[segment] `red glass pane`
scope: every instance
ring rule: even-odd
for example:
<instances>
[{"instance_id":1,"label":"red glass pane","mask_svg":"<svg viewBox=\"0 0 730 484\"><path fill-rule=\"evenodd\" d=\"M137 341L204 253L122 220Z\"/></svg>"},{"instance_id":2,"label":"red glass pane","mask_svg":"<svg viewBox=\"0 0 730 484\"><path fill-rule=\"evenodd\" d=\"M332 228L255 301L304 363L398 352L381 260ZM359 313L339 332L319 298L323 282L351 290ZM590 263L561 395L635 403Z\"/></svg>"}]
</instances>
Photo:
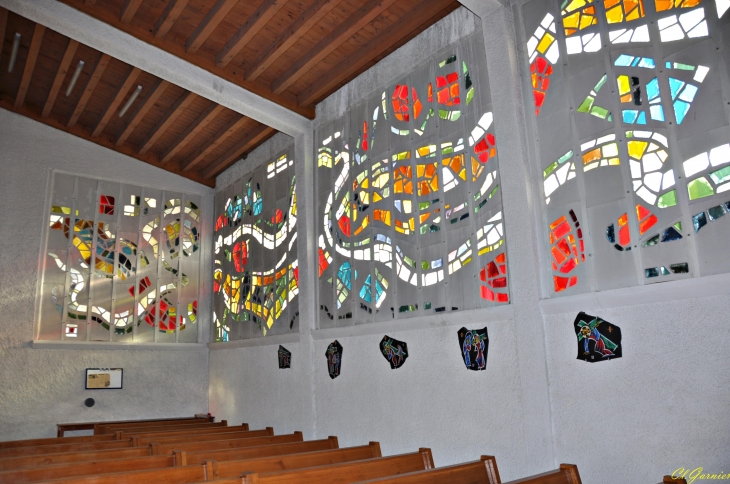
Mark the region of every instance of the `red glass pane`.
<instances>
[{"instance_id":1,"label":"red glass pane","mask_svg":"<svg viewBox=\"0 0 730 484\"><path fill-rule=\"evenodd\" d=\"M657 223L657 221L658 221L656 216L652 214L649 218L646 219L641 222L639 227L640 231L641 236L642 235Z\"/></svg>"},{"instance_id":2,"label":"red glass pane","mask_svg":"<svg viewBox=\"0 0 730 484\"><path fill-rule=\"evenodd\" d=\"M341 231L348 237L350 236L350 221L349 217L343 215L338 221L338 224Z\"/></svg>"}]
</instances>

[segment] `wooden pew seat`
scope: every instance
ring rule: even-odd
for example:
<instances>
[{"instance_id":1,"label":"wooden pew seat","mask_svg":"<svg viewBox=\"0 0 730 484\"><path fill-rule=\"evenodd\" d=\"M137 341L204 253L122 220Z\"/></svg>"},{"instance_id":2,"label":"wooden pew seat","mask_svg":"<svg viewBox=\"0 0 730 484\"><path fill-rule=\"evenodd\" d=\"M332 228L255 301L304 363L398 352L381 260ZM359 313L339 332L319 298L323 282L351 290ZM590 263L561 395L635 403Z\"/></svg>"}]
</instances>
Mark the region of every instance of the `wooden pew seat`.
<instances>
[{"instance_id":1,"label":"wooden pew seat","mask_svg":"<svg viewBox=\"0 0 730 484\"><path fill-rule=\"evenodd\" d=\"M27 447L67 443L97 442L117 440L114 435L91 435L89 436L58 437L30 439L0 442L0 458L2 455L2 450L23 447Z\"/></svg>"},{"instance_id":2,"label":"wooden pew seat","mask_svg":"<svg viewBox=\"0 0 730 484\"><path fill-rule=\"evenodd\" d=\"M235 439L228 439L198 442L186 442L167 444L154 442L149 445L153 455L168 455L177 450L184 450L187 452L194 452L259 446L263 445L278 444L293 442L303 442L303 434L299 431L292 434L285 434L277 436L271 436L247 438Z\"/></svg>"},{"instance_id":3,"label":"wooden pew seat","mask_svg":"<svg viewBox=\"0 0 730 484\"><path fill-rule=\"evenodd\" d=\"M128 448L115 450L111 452L108 450L96 450L80 452L68 452L53 454L45 454L22 456L7 458L0 458L0 470L10 470L30 467L59 464L81 462L104 459L116 459L148 456L152 455L150 447L132 447Z\"/></svg>"},{"instance_id":4,"label":"wooden pew seat","mask_svg":"<svg viewBox=\"0 0 730 484\"><path fill-rule=\"evenodd\" d=\"M399 475L364 481L360 483L419 484L500 484L501 480L498 471L496 460L493 456L481 456L481 460L461 464L408 473Z\"/></svg>"}]
</instances>

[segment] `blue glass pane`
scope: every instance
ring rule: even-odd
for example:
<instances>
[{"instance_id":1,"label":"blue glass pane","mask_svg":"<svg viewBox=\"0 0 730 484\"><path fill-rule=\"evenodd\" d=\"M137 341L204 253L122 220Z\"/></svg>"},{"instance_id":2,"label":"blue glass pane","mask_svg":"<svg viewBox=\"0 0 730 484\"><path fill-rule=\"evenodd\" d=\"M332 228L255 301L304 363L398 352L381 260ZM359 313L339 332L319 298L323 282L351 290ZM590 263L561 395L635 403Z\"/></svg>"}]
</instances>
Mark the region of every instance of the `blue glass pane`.
<instances>
[{"instance_id":1,"label":"blue glass pane","mask_svg":"<svg viewBox=\"0 0 730 484\"><path fill-rule=\"evenodd\" d=\"M617 66L629 66L634 59L634 58L635 57L624 54L622 54L616 59L615 64Z\"/></svg>"},{"instance_id":2,"label":"blue glass pane","mask_svg":"<svg viewBox=\"0 0 730 484\"><path fill-rule=\"evenodd\" d=\"M642 111L639 115L638 119L637 124L645 125L646 123L646 113Z\"/></svg>"},{"instance_id":3,"label":"blue glass pane","mask_svg":"<svg viewBox=\"0 0 730 484\"><path fill-rule=\"evenodd\" d=\"M679 99L690 103L693 101L698 89L697 87L691 84L687 84L685 88L679 96Z\"/></svg>"},{"instance_id":4,"label":"blue glass pane","mask_svg":"<svg viewBox=\"0 0 730 484\"><path fill-rule=\"evenodd\" d=\"M651 106L650 108L651 118L654 120L664 122L665 120L663 109L663 108L664 107L656 105L658 106Z\"/></svg>"},{"instance_id":5,"label":"blue glass pane","mask_svg":"<svg viewBox=\"0 0 730 484\"><path fill-rule=\"evenodd\" d=\"M646 86L647 96L650 101L660 96L660 94L658 78L653 78Z\"/></svg>"},{"instance_id":6,"label":"blue glass pane","mask_svg":"<svg viewBox=\"0 0 730 484\"><path fill-rule=\"evenodd\" d=\"M678 125L682 123L690 107L690 104L678 100L674 102L674 110Z\"/></svg>"},{"instance_id":7,"label":"blue glass pane","mask_svg":"<svg viewBox=\"0 0 730 484\"><path fill-rule=\"evenodd\" d=\"M634 110L624 110L622 113L623 121L624 123L629 124L634 124L638 115L638 111Z\"/></svg>"},{"instance_id":8,"label":"blue glass pane","mask_svg":"<svg viewBox=\"0 0 730 484\"><path fill-rule=\"evenodd\" d=\"M684 82L677 79L671 78L669 78L670 90L672 98L674 101L676 99L678 94L681 89L685 84Z\"/></svg>"}]
</instances>

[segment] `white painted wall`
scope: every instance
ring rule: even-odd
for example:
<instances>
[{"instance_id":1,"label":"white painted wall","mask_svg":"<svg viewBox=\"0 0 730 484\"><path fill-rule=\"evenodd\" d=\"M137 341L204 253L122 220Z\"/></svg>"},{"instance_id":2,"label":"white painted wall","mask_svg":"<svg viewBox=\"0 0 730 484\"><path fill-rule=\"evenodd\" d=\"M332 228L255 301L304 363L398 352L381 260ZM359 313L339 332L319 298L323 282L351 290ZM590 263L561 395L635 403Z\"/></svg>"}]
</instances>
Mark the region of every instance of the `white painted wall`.
<instances>
[{"instance_id":1,"label":"white painted wall","mask_svg":"<svg viewBox=\"0 0 730 484\"><path fill-rule=\"evenodd\" d=\"M727 472L730 467L730 376L723 349L730 346L730 329L727 305L730 277L662 284L664 291L646 287L543 302L537 273L541 267L536 227L544 219L533 197L538 194L525 147L524 111L510 9L495 9L495 2L465 1L482 19L460 8L318 105L315 127L334 120L376 88L419 65L433 53L483 27L500 156L513 304L509 307L411 319L398 323L312 332L314 352L310 362L297 357L302 345L311 345L310 334L302 331L299 343L283 343L293 352L292 370L278 370L276 356L279 341L271 340L271 346L240 347L210 352L210 410L228 420L250 422L255 428L273 424L277 431L305 430L305 438L338 435L341 447L379 440L385 455L431 447L437 466L460 462L485 454L496 455L503 481L555 468L560 462L577 463L584 483L654 483L677 468L704 467L706 472ZM596 365L578 361L573 319L583 309L623 328L624 358ZM489 327L490 347L487 372L465 371L459 354L456 332L460 326L479 327ZM400 370L392 371L377 347L384 333L408 343L410 358ZM221 177L226 184L270 158L280 140L264 146ZM341 376L332 381L326 372L325 348L335 338L344 346Z\"/></svg>"},{"instance_id":2,"label":"white painted wall","mask_svg":"<svg viewBox=\"0 0 730 484\"><path fill-rule=\"evenodd\" d=\"M42 229L48 222L45 204L47 183L52 169L199 194L204 196L202 238L209 241L212 228L212 189L193 182L0 108L0 296L0 440L56 436L56 423L183 416L207 411L208 365L206 347L184 351L35 349L31 347L35 326L34 307ZM85 370L89 367L120 367L124 369L124 389L84 391ZM210 295L201 298L199 318L205 343L209 334ZM212 274L209 244L203 243L203 270ZM90 396L97 401L94 407L86 408L82 402ZM210 284L204 277L202 294L210 294Z\"/></svg>"}]
</instances>

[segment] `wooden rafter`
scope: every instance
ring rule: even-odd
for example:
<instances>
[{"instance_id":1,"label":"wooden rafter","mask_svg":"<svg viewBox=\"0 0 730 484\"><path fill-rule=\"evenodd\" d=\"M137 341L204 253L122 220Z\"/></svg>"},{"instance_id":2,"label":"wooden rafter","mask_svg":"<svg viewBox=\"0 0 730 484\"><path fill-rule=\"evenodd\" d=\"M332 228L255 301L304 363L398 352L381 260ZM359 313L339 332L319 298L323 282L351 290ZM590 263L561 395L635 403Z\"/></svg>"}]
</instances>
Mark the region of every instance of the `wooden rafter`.
<instances>
[{"instance_id":1,"label":"wooden rafter","mask_svg":"<svg viewBox=\"0 0 730 484\"><path fill-rule=\"evenodd\" d=\"M348 20L340 25L288 69L277 79L271 85L272 92L276 94L282 93L308 71L359 31L398 0L369 0L366 4L352 14Z\"/></svg>"},{"instance_id":2,"label":"wooden rafter","mask_svg":"<svg viewBox=\"0 0 730 484\"><path fill-rule=\"evenodd\" d=\"M107 54L103 54L96 66L93 73L88 82L67 124L67 128L73 128L85 108L106 68L111 59Z\"/></svg>"},{"instance_id":3,"label":"wooden rafter","mask_svg":"<svg viewBox=\"0 0 730 484\"><path fill-rule=\"evenodd\" d=\"M170 84L168 81L159 79L156 83L150 90L149 94L141 105L137 109L127 124L122 131L117 137L115 144L116 146L120 146L134 130L137 126L144 118L148 112L154 105L157 100L163 93Z\"/></svg>"},{"instance_id":4,"label":"wooden rafter","mask_svg":"<svg viewBox=\"0 0 730 484\"><path fill-rule=\"evenodd\" d=\"M275 133L275 129L265 125L261 125L245 138L235 145L216 161L202 172L202 177L207 179L216 175L225 169L234 162L240 156L249 151L258 144L266 139Z\"/></svg>"},{"instance_id":5,"label":"wooden rafter","mask_svg":"<svg viewBox=\"0 0 730 484\"><path fill-rule=\"evenodd\" d=\"M19 107L23 105L29 87L40 49L42 41L46 28L40 24L36 24L24 68L20 84L15 101L15 107Z\"/></svg>"},{"instance_id":6,"label":"wooden rafter","mask_svg":"<svg viewBox=\"0 0 730 484\"><path fill-rule=\"evenodd\" d=\"M252 81L257 78L305 34L328 14L342 0L317 0L305 11L285 30L281 33L269 47L265 50L249 65L245 67L244 76L247 81Z\"/></svg>"},{"instance_id":7,"label":"wooden rafter","mask_svg":"<svg viewBox=\"0 0 730 484\"><path fill-rule=\"evenodd\" d=\"M126 0L121 13L120 17L120 21L125 24L130 23L135 14L142 3L142 0Z\"/></svg>"},{"instance_id":8,"label":"wooden rafter","mask_svg":"<svg viewBox=\"0 0 730 484\"><path fill-rule=\"evenodd\" d=\"M195 53L230 11L238 2L238 0L219 0L208 13L187 40L185 48L188 53Z\"/></svg>"},{"instance_id":9,"label":"wooden rafter","mask_svg":"<svg viewBox=\"0 0 730 484\"><path fill-rule=\"evenodd\" d=\"M186 6L189 0L170 0L162 14L156 23L153 33L154 37L161 38L166 35Z\"/></svg>"},{"instance_id":10,"label":"wooden rafter","mask_svg":"<svg viewBox=\"0 0 730 484\"><path fill-rule=\"evenodd\" d=\"M141 72L140 68L134 67L128 75L122 85L118 89L114 97L108 105L92 133L92 137L96 137L100 135L103 130L106 126L117 109L129 92L133 86Z\"/></svg>"},{"instance_id":11,"label":"wooden rafter","mask_svg":"<svg viewBox=\"0 0 730 484\"><path fill-rule=\"evenodd\" d=\"M76 40L70 39L60 65L58 69L42 112L42 117L48 117L52 109L56 99L74 56L79 44Z\"/></svg>"},{"instance_id":12,"label":"wooden rafter","mask_svg":"<svg viewBox=\"0 0 730 484\"><path fill-rule=\"evenodd\" d=\"M226 67L231 61L260 30L265 26L267 22L273 18L284 5L287 0L265 0L254 13L250 16L246 22L226 44L222 50L216 55L216 64L220 67Z\"/></svg>"},{"instance_id":13,"label":"wooden rafter","mask_svg":"<svg viewBox=\"0 0 730 484\"><path fill-rule=\"evenodd\" d=\"M5 33L7 24L8 10L0 6L0 48L4 42Z\"/></svg>"},{"instance_id":14,"label":"wooden rafter","mask_svg":"<svg viewBox=\"0 0 730 484\"><path fill-rule=\"evenodd\" d=\"M459 6L450 0L439 0L429 2L416 8L409 15L409 24L414 27L406 30L399 22L388 27L369 43L361 48L354 54L349 56L331 71L336 74L319 80L314 84L305 89L298 97L298 104L303 105L310 105L349 79L365 67L376 58L416 32L419 32L433 23L433 17L442 18L445 10L451 11Z\"/></svg>"},{"instance_id":15,"label":"wooden rafter","mask_svg":"<svg viewBox=\"0 0 730 484\"><path fill-rule=\"evenodd\" d=\"M182 95L181 95L169 111L158 123L149 134L147 138L140 144L138 151L140 155L144 155L154 144L159 138L197 97L197 94L190 92L186 92Z\"/></svg>"},{"instance_id":16,"label":"wooden rafter","mask_svg":"<svg viewBox=\"0 0 730 484\"><path fill-rule=\"evenodd\" d=\"M160 159L161 163L167 163L198 134L214 119L226 109L221 105L213 103L195 119L186 129L162 154Z\"/></svg>"},{"instance_id":17,"label":"wooden rafter","mask_svg":"<svg viewBox=\"0 0 730 484\"><path fill-rule=\"evenodd\" d=\"M198 164L222 143L237 131L243 127L250 119L246 117L242 116L232 120L218 130L212 138L212 141L205 146L200 148L193 153L186 162L181 165L181 169L184 171L188 171Z\"/></svg>"}]
</instances>

